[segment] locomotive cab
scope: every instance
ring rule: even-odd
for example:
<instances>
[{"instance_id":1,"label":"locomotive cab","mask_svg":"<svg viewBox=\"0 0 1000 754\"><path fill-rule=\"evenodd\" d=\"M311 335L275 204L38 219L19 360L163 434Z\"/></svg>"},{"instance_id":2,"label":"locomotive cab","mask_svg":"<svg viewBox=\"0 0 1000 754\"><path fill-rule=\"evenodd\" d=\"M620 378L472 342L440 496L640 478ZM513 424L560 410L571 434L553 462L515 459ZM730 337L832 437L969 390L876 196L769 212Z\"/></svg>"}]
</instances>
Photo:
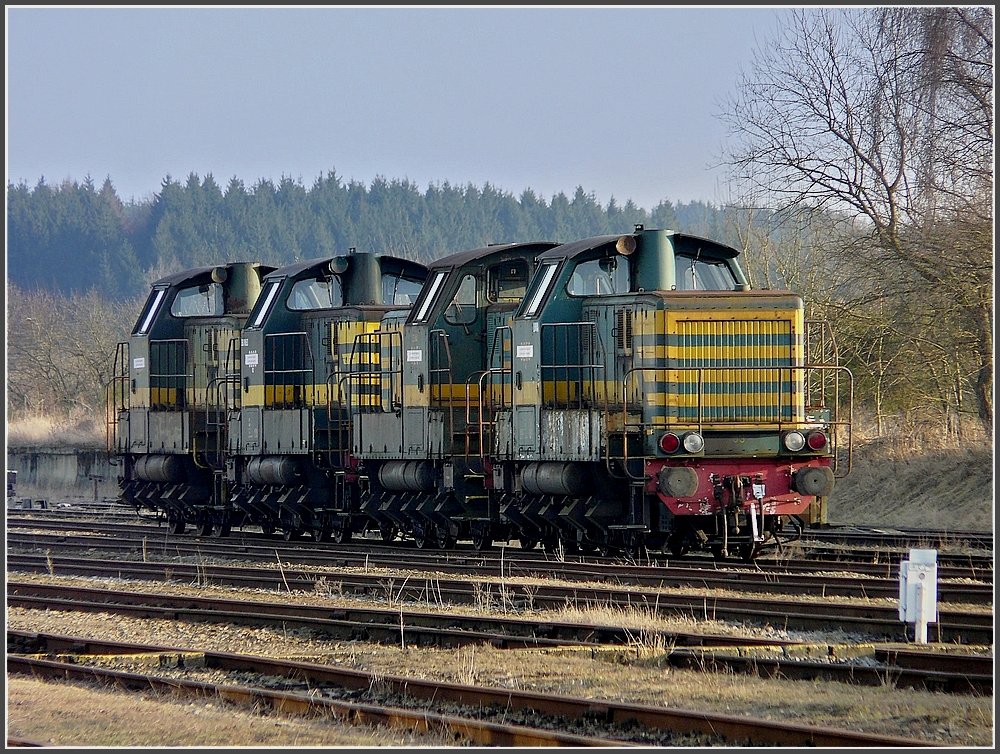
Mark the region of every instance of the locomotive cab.
<instances>
[{"instance_id":1,"label":"locomotive cab","mask_svg":"<svg viewBox=\"0 0 1000 754\"><path fill-rule=\"evenodd\" d=\"M138 509L148 508L165 517L174 532L182 532L187 522L195 523L203 535L222 524L212 507L213 489L220 466L224 419L215 408L215 394L221 377L234 369L238 333L260 291L262 277L274 268L256 263L233 263L225 265L197 268L167 276L155 282L128 341L118 344L113 378L108 389L108 451L121 459L120 483L123 501Z\"/></svg>"},{"instance_id":2,"label":"locomotive cab","mask_svg":"<svg viewBox=\"0 0 1000 754\"><path fill-rule=\"evenodd\" d=\"M849 438L849 422L839 421L841 393L850 393L850 376L828 351L821 355L814 342L829 344L826 331L804 320L802 299L787 291L751 291L734 249L700 237L638 227L634 234L586 239L554 249L538 258L538 270L513 321L511 350L513 400L497 412L495 483L513 493L504 515L517 521L521 543L560 542L570 548L634 551L665 547L678 554L693 548L748 557L781 541L779 531L787 519L799 522L832 491L840 433Z\"/></svg>"},{"instance_id":3,"label":"locomotive cab","mask_svg":"<svg viewBox=\"0 0 1000 754\"><path fill-rule=\"evenodd\" d=\"M378 330L384 316L405 312L418 292L427 272L422 264L388 255L353 253L332 258L309 260L275 270L265 279L263 292L243 331L238 381L230 398L227 475L231 508L269 534L279 528L287 540L309 531L317 542L331 537L341 542L352 536L359 494L357 471L350 455L349 401L362 404L374 400L368 380L350 380L351 373L378 369L379 354L362 335Z\"/></svg>"},{"instance_id":4,"label":"locomotive cab","mask_svg":"<svg viewBox=\"0 0 1000 754\"><path fill-rule=\"evenodd\" d=\"M368 338L380 354L379 393L376 405L357 405L353 424L353 452L364 464L371 493L364 506L387 540L401 533L412 536L418 545L451 547L460 536L485 533L487 528L476 523L494 518L483 482L482 416L476 411L497 344L528 283L536 255L556 245L545 242L495 245L450 255L433 264L423 287L407 318L387 318L381 331ZM372 377L362 372L352 378L358 384Z\"/></svg>"}]
</instances>

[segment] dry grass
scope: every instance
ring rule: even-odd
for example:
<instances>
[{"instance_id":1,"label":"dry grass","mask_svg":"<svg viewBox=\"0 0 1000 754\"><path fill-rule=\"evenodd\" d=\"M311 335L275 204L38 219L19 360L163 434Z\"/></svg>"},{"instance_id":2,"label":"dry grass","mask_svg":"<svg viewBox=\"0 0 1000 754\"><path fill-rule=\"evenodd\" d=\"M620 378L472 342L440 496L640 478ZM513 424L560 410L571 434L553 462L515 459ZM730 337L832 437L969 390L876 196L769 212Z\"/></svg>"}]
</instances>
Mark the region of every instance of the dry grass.
<instances>
[{"instance_id":1,"label":"dry grass","mask_svg":"<svg viewBox=\"0 0 1000 754\"><path fill-rule=\"evenodd\" d=\"M119 747L276 746L372 746L447 745L453 742L436 735L420 736L409 731L346 725L330 718L307 719L273 715L259 715L216 701L185 702L151 694L127 694L83 685L49 682L14 676L8 678L7 735L52 746Z\"/></svg>"},{"instance_id":2,"label":"dry grass","mask_svg":"<svg viewBox=\"0 0 1000 754\"><path fill-rule=\"evenodd\" d=\"M102 449L106 446L105 417L81 413L67 416L41 415L10 417L7 428L7 447L19 447L96 448Z\"/></svg>"},{"instance_id":3,"label":"dry grass","mask_svg":"<svg viewBox=\"0 0 1000 754\"><path fill-rule=\"evenodd\" d=\"M908 526L957 530L993 530L993 446L985 443L963 448L946 448L916 451L882 440L857 447L851 475L839 481L829 504L830 523L891 526Z\"/></svg>"}]
</instances>

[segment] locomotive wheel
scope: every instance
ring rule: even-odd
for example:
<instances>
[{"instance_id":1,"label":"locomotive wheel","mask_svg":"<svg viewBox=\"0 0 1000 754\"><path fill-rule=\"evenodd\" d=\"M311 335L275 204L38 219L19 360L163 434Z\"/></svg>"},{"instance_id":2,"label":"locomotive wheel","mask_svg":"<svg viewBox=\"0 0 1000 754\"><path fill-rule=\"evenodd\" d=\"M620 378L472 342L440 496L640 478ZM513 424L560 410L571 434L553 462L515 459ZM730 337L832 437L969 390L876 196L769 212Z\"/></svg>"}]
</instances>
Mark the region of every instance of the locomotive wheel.
<instances>
[{"instance_id":1,"label":"locomotive wheel","mask_svg":"<svg viewBox=\"0 0 1000 754\"><path fill-rule=\"evenodd\" d=\"M530 537L522 536L519 540L521 550L527 551L534 550L538 544L538 540Z\"/></svg>"},{"instance_id":2,"label":"locomotive wheel","mask_svg":"<svg viewBox=\"0 0 1000 754\"><path fill-rule=\"evenodd\" d=\"M263 535L268 537L273 535L275 531L275 527L270 524L263 524L260 527Z\"/></svg>"},{"instance_id":3,"label":"locomotive wheel","mask_svg":"<svg viewBox=\"0 0 1000 754\"><path fill-rule=\"evenodd\" d=\"M441 526L443 527L437 527L435 531L435 537L437 548L445 550L452 549L457 542L457 538L452 535L449 528Z\"/></svg>"},{"instance_id":4,"label":"locomotive wheel","mask_svg":"<svg viewBox=\"0 0 1000 754\"><path fill-rule=\"evenodd\" d=\"M605 540L598 544L596 548L597 554L603 557L609 557L617 553L618 548L612 545L609 540Z\"/></svg>"},{"instance_id":5,"label":"locomotive wheel","mask_svg":"<svg viewBox=\"0 0 1000 754\"><path fill-rule=\"evenodd\" d=\"M472 540L474 548L480 551L488 549L493 546L493 540L490 534L489 527L485 525L473 527L472 533Z\"/></svg>"},{"instance_id":6,"label":"locomotive wheel","mask_svg":"<svg viewBox=\"0 0 1000 754\"><path fill-rule=\"evenodd\" d=\"M671 554L675 557L681 557L689 551L689 547L683 536L677 535L672 535L667 542L667 546Z\"/></svg>"},{"instance_id":7,"label":"locomotive wheel","mask_svg":"<svg viewBox=\"0 0 1000 754\"><path fill-rule=\"evenodd\" d=\"M426 529L421 527L413 529L413 536L415 544L418 549L426 549L430 543L430 536Z\"/></svg>"},{"instance_id":8,"label":"locomotive wheel","mask_svg":"<svg viewBox=\"0 0 1000 754\"><path fill-rule=\"evenodd\" d=\"M581 553L581 548L579 544L576 540L572 540L565 538L560 539L564 553L568 555Z\"/></svg>"},{"instance_id":9,"label":"locomotive wheel","mask_svg":"<svg viewBox=\"0 0 1000 754\"><path fill-rule=\"evenodd\" d=\"M394 526L390 524L379 524L379 533L382 541L388 543L394 541L398 534L398 529Z\"/></svg>"},{"instance_id":10,"label":"locomotive wheel","mask_svg":"<svg viewBox=\"0 0 1000 754\"><path fill-rule=\"evenodd\" d=\"M756 558L760 551L760 549L755 542L747 542L739 545L736 550L736 553L743 562L751 562Z\"/></svg>"},{"instance_id":11,"label":"locomotive wheel","mask_svg":"<svg viewBox=\"0 0 1000 754\"><path fill-rule=\"evenodd\" d=\"M168 529L170 534L179 535L184 533L186 528L186 523L184 519L180 518L173 519L168 519Z\"/></svg>"},{"instance_id":12,"label":"locomotive wheel","mask_svg":"<svg viewBox=\"0 0 1000 754\"><path fill-rule=\"evenodd\" d=\"M214 535L218 537L228 537L231 532L231 524L227 523L223 523L225 524L220 524L213 527Z\"/></svg>"},{"instance_id":13,"label":"locomotive wheel","mask_svg":"<svg viewBox=\"0 0 1000 754\"><path fill-rule=\"evenodd\" d=\"M322 527L316 527L311 531L314 542L327 542L330 538L330 532Z\"/></svg>"},{"instance_id":14,"label":"locomotive wheel","mask_svg":"<svg viewBox=\"0 0 1000 754\"><path fill-rule=\"evenodd\" d=\"M350 542L352 537L351 532L346 526L336 527L332 530L332 538L334 542L340 544Z\"/></svg>"},{"instance_id":15,"label":"locomotive wheel","mask_svg":"<svg viewBox=\"0 0 1000 754\"><path fill-rule=\"evenodd\" d=\"M207 537L212 535L215 529L215 525L211 523L199 523L197 530L199 536Z\"/></svg>"},{"instance_id":16,"label":"locomotive wheel","mask_svg":"<svg viewBox=\"0 0 1000 754\"><path fill-rule=\"evenodd\" d=\"M646 534L640 531L632 531L625 534L625 549L627 554L637 558L647 556Z\"/></svg>"},{"instance_id":17,"label":"locomotive wheel","mask_svg":"<svg viewBox=\"0 0 1000 754\"><path fill-rule=\"evenodd\" d=\"M296 540L299 538L302 532L300 530L289 528L287 528L282 531L282 536L284 541L288 542Z\"/></svg>"}]
</instances>

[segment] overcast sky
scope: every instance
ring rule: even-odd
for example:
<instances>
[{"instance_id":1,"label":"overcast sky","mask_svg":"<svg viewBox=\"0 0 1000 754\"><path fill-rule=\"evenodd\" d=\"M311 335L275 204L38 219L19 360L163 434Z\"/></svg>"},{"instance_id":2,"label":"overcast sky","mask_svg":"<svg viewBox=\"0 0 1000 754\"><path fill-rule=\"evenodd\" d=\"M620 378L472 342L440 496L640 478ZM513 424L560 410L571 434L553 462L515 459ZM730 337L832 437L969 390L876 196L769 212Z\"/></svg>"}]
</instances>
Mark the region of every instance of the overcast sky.
<instances>
[{"instance_id":1,"label":"overcast sky","mask_svg":"<svg viewBox=\"0 0 1000 754\"><path fill-rule=\"evenodd\" d=\"M490 185L517 195L529 187L547 201L560 190L570 196L579 185L605 205L611 196L650 209L662 200L723 202L728 196L718 161L727 132L718 118L721 98L732 91L741 70L749 70L753 48L774 34L780 9L707 7L563 8L347 8L339 7L95 8L7 7L6 12L6 159L8 183L28 183L110 178L123 200L152 198L165 178L212 174L223 189L234 175L250 187L260 179L288 176L309 186L328 171L369 184L374 177L409 179L423 191L429 183Z\"/></svg>"}]
</instances>

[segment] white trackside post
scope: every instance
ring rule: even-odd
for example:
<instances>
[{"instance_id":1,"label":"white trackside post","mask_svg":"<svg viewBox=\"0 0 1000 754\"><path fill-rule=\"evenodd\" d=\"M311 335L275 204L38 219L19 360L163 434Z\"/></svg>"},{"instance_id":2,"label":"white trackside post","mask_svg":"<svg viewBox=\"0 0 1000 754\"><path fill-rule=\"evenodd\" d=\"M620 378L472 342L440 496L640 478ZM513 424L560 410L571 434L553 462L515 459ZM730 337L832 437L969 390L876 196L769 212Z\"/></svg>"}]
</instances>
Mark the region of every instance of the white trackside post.
<instances>
[{"instance_id":1,"label":"white trackside post","mask_svg":"<svg viewBox=\"0 0 1000 754\"><path fill-rule=\"evenodd\" d=\"M937 551L933 549L910 549L910 559L901 561L900 570L899 617L901 621L914 624L915 642L927 644L927 624L937 621Z\"/></svg>"}]
</instances>

